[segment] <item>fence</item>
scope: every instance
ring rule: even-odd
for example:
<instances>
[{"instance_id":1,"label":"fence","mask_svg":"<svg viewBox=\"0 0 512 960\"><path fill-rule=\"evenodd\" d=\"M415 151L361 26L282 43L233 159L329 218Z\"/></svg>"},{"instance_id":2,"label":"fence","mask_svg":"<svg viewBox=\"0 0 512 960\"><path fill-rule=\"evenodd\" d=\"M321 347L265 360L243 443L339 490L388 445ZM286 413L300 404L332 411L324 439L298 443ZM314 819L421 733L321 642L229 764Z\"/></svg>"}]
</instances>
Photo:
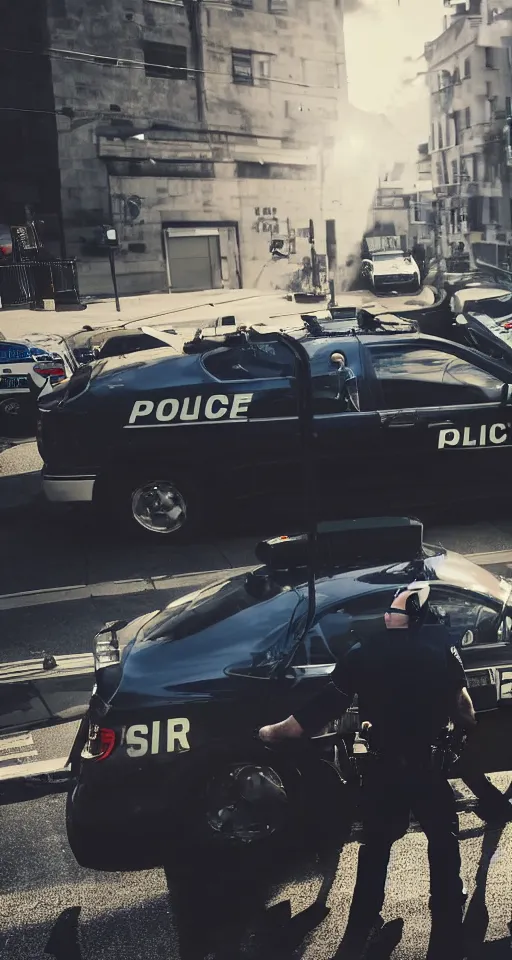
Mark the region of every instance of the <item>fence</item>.
<instances>
[{"instance_id":1,"label":"fence","mask_svg":"<svg viewBox=\"0 0 512 960\"><path fill-rule=\"evenodd\" d=\"M25 305L34 306L45 300L54 300L56 305L71 305L80 303L76 260L54 260L52 261L30 261L4 265L0 265L0 299L3 307Z\"/></svg>"}]
</instances>

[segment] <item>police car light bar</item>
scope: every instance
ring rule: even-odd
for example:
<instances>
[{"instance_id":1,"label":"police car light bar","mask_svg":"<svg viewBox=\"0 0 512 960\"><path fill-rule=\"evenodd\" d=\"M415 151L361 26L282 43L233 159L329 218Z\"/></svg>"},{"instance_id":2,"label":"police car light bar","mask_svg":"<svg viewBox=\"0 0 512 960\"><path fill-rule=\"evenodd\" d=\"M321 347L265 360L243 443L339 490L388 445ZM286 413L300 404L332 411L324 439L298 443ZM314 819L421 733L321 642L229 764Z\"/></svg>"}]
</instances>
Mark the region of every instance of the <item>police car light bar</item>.
<instances>
[{"instance_id":1,"label":"police car light bar","mask_svg":"<svg viewBox=\"0 0 512 960\"><path fill-rule=\"evenodd\" d=\"M372 517L368 518L319 523L318 527L316 549L316 569L367 566L377 566L381 564L411 561L421 556L423 545L423 524L418 520L405 517ZM285 535L260 542L255 550L258 561L273 570L287 570L305 567L307 562L307 537L303 534L289 536Z\"/></svg>"}]
</instances>

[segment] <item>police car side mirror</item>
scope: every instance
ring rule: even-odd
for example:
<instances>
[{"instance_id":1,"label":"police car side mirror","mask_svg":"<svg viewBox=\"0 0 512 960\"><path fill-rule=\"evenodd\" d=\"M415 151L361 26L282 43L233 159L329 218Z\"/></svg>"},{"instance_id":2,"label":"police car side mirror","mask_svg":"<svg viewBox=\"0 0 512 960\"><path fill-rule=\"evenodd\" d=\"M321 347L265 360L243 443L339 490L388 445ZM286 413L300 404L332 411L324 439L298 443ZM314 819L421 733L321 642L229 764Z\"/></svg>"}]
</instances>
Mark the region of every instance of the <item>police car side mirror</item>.
<instances>
[{"instance_id":1,"label":"police car side mirror","mask_svg":"<svg viewBox=\"0 0 512 960\"><path fill-rule=\"evenodd\" d=\"M502 389L501 400L502 405L508 405L512 404L512 384L504 384Z\"/></svg>"},{"instance_id":2,"label":"police car side mirror","mask_svg":"<svg viewBox=\"0 0 512 960\"><path fill-rule=\"evenodd\" d=\"M455 323L458 325L463 326L468 324L467 320L463 314L459 314L456 316Z\"/></svg>"}]
</instances>

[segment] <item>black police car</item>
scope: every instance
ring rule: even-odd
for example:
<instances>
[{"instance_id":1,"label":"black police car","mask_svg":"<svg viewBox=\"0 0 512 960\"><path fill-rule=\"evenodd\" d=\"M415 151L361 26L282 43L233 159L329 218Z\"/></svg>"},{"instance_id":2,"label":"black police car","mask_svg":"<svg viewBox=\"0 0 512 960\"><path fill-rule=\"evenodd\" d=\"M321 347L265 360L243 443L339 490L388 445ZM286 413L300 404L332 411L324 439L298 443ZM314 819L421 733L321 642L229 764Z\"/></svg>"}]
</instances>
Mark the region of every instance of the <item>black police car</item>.
<instances>
[{"instance_id":1,"label":"black police car","mask_svg":"<svg viewBox=\"0 0 512 960\"><path fill-rule=\"evenodd\" d=\"M180 351L162 349L85 365L39 406L38 443L44 463L43 486L49 500L103 504L136 530L170 538L201 529L210 518L256 502L293 514L299 499L302 455L295 362L287 345L249 330L210 340L197 336ZM465 346L420 334L388 330L332 332L314 325L294 332L309 355L313 383L315 426L314 469L319 508L324 518L361 514L369 496L383 511L403 511L404 503L435 504L453 496L472 502L508 492L512 452L510 369Z\"/></svg>"},{"instance_id":2,"label":"black police car","mask_svg":"<svg viewBox=\"0 0 512 960\"><path fill-rule=\"evenodd\" d=\"M130 622L107 623L94 640L95 683L88 713L81 725L70 759L76 784L69 795L67 811L68 835L74 854L84 867L115 869L141 834L148 840L156 832L162 853L168 841L248 843L278 834L301 801L300 782L312 768L303 767L300 754L269 750L253 735L261 725L284 719L327 681L336 661L354 642L383 629L383 615L397 589L420 579L430 584L430 610L447 627L462 656L476 710L498 717L512 705L512 583L485 571L459 555L423 543L421 523L405 518L373 518L320 525L316 558L316 611L310 630L303 635L307 608L305 536L281 537L259 544L256 555L264 564L246 575L234 576L176 600L166 607ZM337 745L340 771L346 775L354 732L359 726L356 702L344 719L309 742L329 758ZM324 798L316 796L317 811Z\"/></svg>"}]
</instances>

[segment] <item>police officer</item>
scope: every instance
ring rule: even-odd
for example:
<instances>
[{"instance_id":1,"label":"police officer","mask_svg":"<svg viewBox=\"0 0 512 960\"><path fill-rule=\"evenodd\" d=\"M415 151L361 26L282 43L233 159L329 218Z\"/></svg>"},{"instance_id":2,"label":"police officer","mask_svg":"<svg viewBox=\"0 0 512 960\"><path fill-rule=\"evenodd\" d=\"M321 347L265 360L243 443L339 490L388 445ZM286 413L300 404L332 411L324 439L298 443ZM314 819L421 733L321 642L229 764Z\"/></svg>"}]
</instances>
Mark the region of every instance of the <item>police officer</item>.
<instances>
[{"instance_id":1,"label":"police officer","mask_svg":"<svg viewBox=\"0 0 512 960\"><path fill-rule=\"evenodd\" d=\"M384 617L385 629L376 636L354 645L334 669L330 683L286 721L261 728L259 735L265 743L315 734L332 719L341 717L358 693L360 718L371 724L373 758L363 779L362 806L364 839L359 852L358 873L344 944L353 949L363 945L373 927L383 925L379 915L383 905L387 870L392 844L407 832L411 809L428 838L432 923L436 960L447 949L451 960L462 956L462 916L464 899L458 838L458 821L453 792L443 771L433 764L433 746L443 728L447 728L450 719L464 728L472 728L476 722L462 663L455 647L450 646L446 629L438 623L428 623L428 586L416 585L398 592ZM442 931L441 943L436 941L435 931Z\"/></svg>"}]
</instances>

